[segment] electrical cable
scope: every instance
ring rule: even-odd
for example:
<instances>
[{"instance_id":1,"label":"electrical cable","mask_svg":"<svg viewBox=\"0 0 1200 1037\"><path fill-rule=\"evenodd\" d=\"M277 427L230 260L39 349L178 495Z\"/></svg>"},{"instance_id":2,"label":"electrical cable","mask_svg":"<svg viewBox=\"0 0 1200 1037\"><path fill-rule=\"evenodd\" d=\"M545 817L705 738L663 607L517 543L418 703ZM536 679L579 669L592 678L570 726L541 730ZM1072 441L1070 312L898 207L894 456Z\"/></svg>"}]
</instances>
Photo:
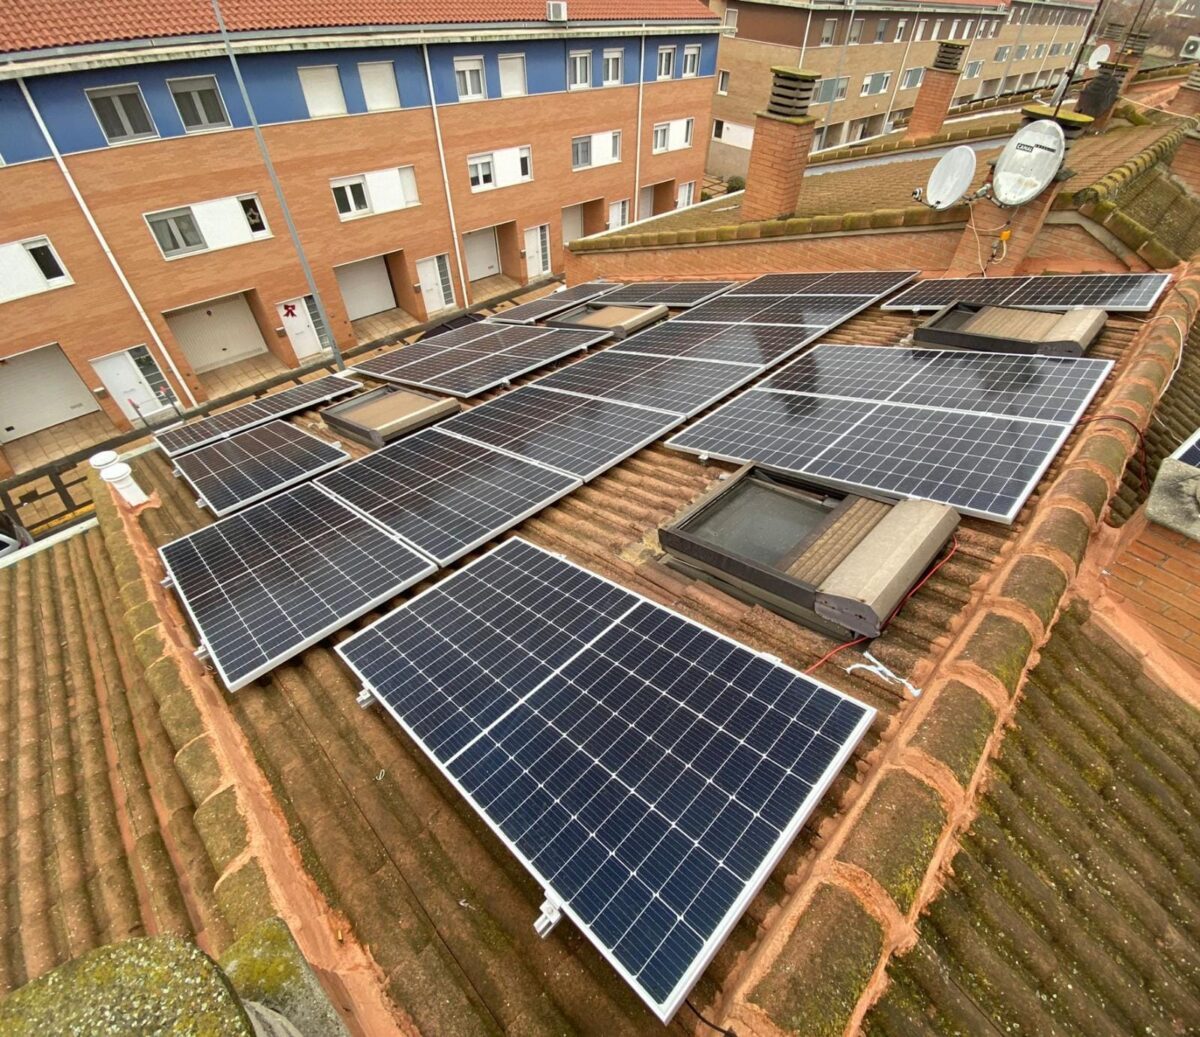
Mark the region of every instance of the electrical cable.
<instances>
[{"instance_id":1,"label":"electrical cable","mask_svg":"<svg viewBox=\"0 0 1200 1037\"><path fill-rule=\"evenodd\" d=\"M685 999L685 1003L701 1022L712 1030L727 1037L738 1037L734 1029L721 1027L707 1019L692 1003L689 999Z\"/></svg>"}]
</instances>

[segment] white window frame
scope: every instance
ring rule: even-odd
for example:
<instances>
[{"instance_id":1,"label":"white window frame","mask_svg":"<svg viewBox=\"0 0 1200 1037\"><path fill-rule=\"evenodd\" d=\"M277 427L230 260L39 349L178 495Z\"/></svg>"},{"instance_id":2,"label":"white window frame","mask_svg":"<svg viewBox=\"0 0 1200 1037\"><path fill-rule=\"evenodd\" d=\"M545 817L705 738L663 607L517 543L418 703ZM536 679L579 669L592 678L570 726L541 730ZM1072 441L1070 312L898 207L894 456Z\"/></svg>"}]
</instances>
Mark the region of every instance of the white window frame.
<instances>
[{"instance_id":1,"label":"white window frame","mask_svg":"<svg viewBox=\"0 0 1200 1037\"><path fill-rule=\"evenodd\" d=\"M572 170L576 171L591 168L593 163L592 146L592 138L590 134L586 134L572 138L571 143L571 152ZM581 164L576 164L576 146L582 143L586 146L587 158L586 162Z\"/></svg>"},{"instance_id":2,"label":"white window frame","mask_svg":"<svg viewBox=\"0 0 1200 1037\"><path fill-rule=\"evenodd\" d=\"M665 153L669 147L669 141L670 125L668 121L663 123L655 124L652 129L652 154L658 154ZM661 134L662 144L657 143Z\"/></svg>"},{"instance_id":3,"label":"white window frame","mask_svg":"<svg viewBox=\"0 0 1200 1037\"><path fill-rule=\"evenodd\" d=\"M373 207L369 189L364 175L358 175L331 179L330 184L331 193L334 195L335 209L340 220L344 222L368 216L373 214ZM343 190L346 198L351 204L351 210L347 213L343 213L337 204L337 192L339 188ZM355 185L361 186L365 207L360 209L353 205L354 200L351 188Z\"/></svg>"},{"instance_id":4,"label":"white window frame","mask_svg":"<svg viewBox=\"0 0 1200 1037\"><path fill-rule=\"evenodd\" d=\"M679 200L677 196L677 208L685 208L695 204L695 181L690 181L680 185L679 191L686 194L687 200L682 205L678 204Z\"/></svg>"},{"instance_id":5,"label":"white window frame","mask_svg":"<svg viewBox=\"0 0 1200 1037\"><path fill-rule=\"evenodd\" d=\"M495 165L492 153L481 153L467 157L468 175L468 182L473 194L496 189ZM472 179L478 178L479 184L471 183ZM487 179L485 182L485 170Z\"/></svg>"},{"instance_id":6,"label":"white window frame","mask_svg":"<svg viewBox=\"0 0 1200 1037\"><path fill-rule=\"evenodd\" d=\"M297 67L297 73L309 118L330 118L348 114L348 109L345 99L345 91L341 81L341 71L338 65L327 63L319 65L306 65ZM314 115L308 105L308 99L307 94L304 90L304 73L308 71L316 71L333 69L341 102L341 110L319 115Z\"/></svg>"},{"instance_id":7,"label":"white window frame","mask_svg":"<svg viewBox=\"0 0 1200 1037\"><path fill-rule=\"evenodd\" d=\"M1011 48L1008 44L1003 46L999 47L995 53L993 60L997 62L1003 62L1007 61L1011 52Z\"/></svg>"},{"instance_id":8,"label":"white window frame","mask_svg":"<svg viewBox=\"0 0 1200 1037\"><path fill-rule=\"evenodd\" d=\"M604 49L602 56L602 86L616 86L623 85L624 67L624 49ZM610 62L615 62L615 76L609 75Z\"/></svg>"},{"instance_id":9,"label":"white window frame","mask_svg":"<svg viewBox=\"0 0 1200 1037\"><path fill-rule=\"evenodd\" d=\"M246 201L254 200L262 222L261 228L257 230L250 226L248 216L247 222L252 238L256 239L272 237L269 225L266 219L265 209L259 195L253 191L235 196L239 205Z\"/></svg>"},{"instance_id":10,"label":"white window frame","mask_svg":"<svg viewBox=\"0 0 1200 1037\"><path fill-rule=\"evenodd\" d=\"M896 31L893 42L901 42L908 23L908 19L898 19Z\"/></svg>"},{"instance_id":11,"label":"white window frame","mask_svg":"<svg viewBox=\"0 0 1200 1037\"><path fill-rule=\"evenodd\" d=\"M701 45L685 45L683 52L683 64L681 78L694 78L698 76L702 52Z\"/></svg>"},{"instance_id":12,"label":"white window frame","mask_svg":"<svg viewBox=\"0 0 1200 1037\"><path fill-rule=\"evenodd\" d=\"M960 19L954 19L951 24L951 27L948 36L949 39L954 39L958 38L958 33L960 25Z\"/></svg>"},{"instance_id":13,"label":"white window frame","mask_svg":"<svg viewBox=\"0 0 1200 1037\"><path fill-rule=\"evenodd\" d=\"M364 97L364 103L368 112L385 111L393 111L402 108L398 84L396 78L394 61L381 61L359 62L357 68ZM384 67L388 69L396 100L394 104L373 107L368 99L364 80L362 74L364 67Z\"/></svg>"},{"instance_id":14,"label":"white window frame","mask_svg":"<svg viewBox=\"0 0 1200 1037\"><path fill-rule=\"evenodd\" d=\"M499 54L497 58L500 82L500 97L528 96L528 84L526 55L522 52ZM521 89L519 93L506 93L504 87L503 62L507 61L511 62L515 60L519 60L521 71Z\"/></svg>"},{"instance_id":15,"label":"white window frame","mask_svg":"<svg viewBox=\"0 0 1200 1037\"><path fill-rule=\"evenodd\" d=\"M737 30L739 10L735 8L727 8L724 10L722 23L723 27L731 28Z\"/></svg>"},{"instance_id":16,"label":"white window frame","mask_svg":"<svg viewBox=\"0 0 1200 1037\"><path fill-rule=\"evenodd\" d=\"M821 36L819 42L819 46L824 47L833 46L836 40L838 19L834 18L826 18L823 23Z\"/></svg>"},{"instance_id":17,"label":"white window frame","mask_svg":"<svg viewBox=\"0 0 1200 1037\"><path fill-rule=\"evenodd\" d=\"M714 118L712 122L712 128L711 135L714 140L723 140L724 120L719 118Z\"/></svg>"},{"instance_id":18,"label":"white window frame","mask_svg":"<svg viewBox=\"0 0 1200 1037\"><path fill-rule=\"evenodd\" d=\"M812 103L832 103L845 99L847 95L849 76L843 76L836 79L819 79L814 86L813 99ZM835 84L832 97L826 98L821 96L821 88L827 83Z\"/></svg>"},{"instance_id":19,"label":"white window frame","mask_svg":"<svg viewBox=\"0 0 1200 1037\"><path fill-rule=\"evenodd\" d=\"M883 43L887 42L887 33L890 19L886 18L878 18L876 24L874 38L873 42L878 43Z\"/></svg>"},{"instance_id":20,"label":"white window frame","mask_svg":"<svg viewBox=\"0 0 1200 1037\"><path fill-rule=\"evenodd\" d=\"M984 63L982 60L976 60L967 63L964 70L963 79L975 79L980 77Z\"/></svg>"},{"instance_id":21,"label":"white window frame","mask_svg":"<svg viewBox=\"0 0 1200 1037\"><path fill-rule=\"evenodd\" d=\"M619 130L613 130L611 136L611 143L610 147L613 163L621 161L622 143L622 132Z\"/></svg>"},{"instance_id":22,"label":"white window frame","mask_svg":"<svg viewBox=\"0 0 1200 1037\"><path fill-rule=\"evenodd\" d=\"M592 85L592 50L574 50L569 52L567 63L567 90L572 91L590 89ZM576 75L581 66L585 74L581 79Z\"/></svg>"},{"instance_id":23,"label":"white window frame","mask_svg":"<svg viewBox=\"0 0 1200 1037\"><path fill-rule=\"evenodd\" d=\"M627 197L626 199L620 199L610 203L609 208L609 215L611 216L612 206L620 206L621 222L613 225L611 219L608 222L608 229L614 229L628 225L630 213L630 201Z\"/></svg>"},{"instance_id":24,"label":"white window frame","mask_svg":"<svg viewBox=\"0 0 1200 1037\"><path fill-rule=\"evenodd\" d=\"M459 102L473 102L487 99L488 95L487 88L486 69L484 59L480 54L472 56L457 56L453 60L457 98ZM462 91L464 81L469 88L472 72L477 72L479 79L479 92Z\"/></svg>"},{"instance_id":25,"label":"white window frame","mask_svg":"<svg viewBox=\"0 0 1200 1037\"><path fill-rule=\"evenodd\" d=\"M1015 46L1013 54L1013 60L1018 61L1023 60L1028 57L1030 48L1028 44L1021 43ZM1044 43L1040 47L1044 48ZM1035 55L1040 57L1042 55Z\"/></svg>"},{"instance_id":26,"label":"white window frame","mask_svg":"<svg viewBox=\"0 0 1200 1037\"><path fill-rule=\"evenodd\" d=\"M151 235L164 259L170 260L209 250L208 246L190 205L142 214ZM190 220L195 231L200 240L199 244L178 248L168 252L164 249L154 228L154 220L166 221L171 226L173 233L182 241L182 236L171 222L185 215Z\"/></svg>"},{"instance_id":27,"label":"white window frame","mask_svg":"<svg viewBox=\"0 0 1200 1037\"><path fill-rule=\"evenodd\" d=\"M48 236L38 236L21 240L20 244L29 255L44 283L46 290L74 284L73 280ZM33 249L43 247L48 250L61 272L59 276L52 278L48 278L32 254Z\"/></svg>"},{"instance_id":28,"label":"white window frame","mask_svg":"<svg viewBox=\"0 0 1200 1037\"><path fill-rule=\"evenodd\" d=\"M98 125L108 145L114 146L157 138L159 134L151 112L146 102L139 83L132 82L85 89L85 94ZM135 91L150 124L150 131L141 133L131 133L114 139L109 138L93 102L94 97L115 97L131 91ZM126 127L130 126L122 108L114 103L121 121Z\"/></svg>"},{"instance_id":29,"label":"white window frame","mask_svg":"<svg viewBox=\"0 0 1200 1037\"><path fill-rule=\"evenodd\" d=\"M942 27L944 23L944 19L937 19L933 24L932 40L936 41L940 40Z\"/></svg>"},{"instance_id":30,"label":"white window frame","mask_svg":"<svg viewBox=\"0 0 1200 1037\"><path fill-rule=\"evenodd\" d=\"M891 71L879 71L881 72L869 73L864 76L860 91L860 96L878 96L886 92L890 83ZM883 76L883 81L878 90L870 91L868 89L873 79L878 76Z\"/></svg>"},{"instance_id":31,"label":"white window frame","mask_svg":"<svg viewBox=\"0 0 1200 1037\"><path fill-rule=\"evenodd\" d=\"M915 66L906 69L903 71L900 84L900 89L915 89L920 87L923 79L924 66ZM915 77L915 82L910 81Z\"/></svg>"},{"instance_id":32,"label":"white window frame","mask_svg":"<svg viewBox=\"0 0 1200 1037\"><path fill-rule=\"evenodd\" d=\"M728 96L730 77L730 70L726 69L718 69L718 75L716 89L717 94L723 96Z\"/></svg>"},{"instance_id":33,"label":"white window frame","mask_svg":"<svg viewBox=\"0 0 1200 1037\"><path fill-rule=\"evenodd\" d=\"M693 142L694 130L694 117L688 117L685 122L684 127L684 147L691 147Z\"/></svg>"},{"instance_id":34,"label":"white window frame","mask_svg":"<svg viewBox=\"0 0 1200 1037\"><path fill-rule=\"evenodd\" d=\"M522 146L518 148L518 167L522 161L527 165L528 172L519 178L518 182L528 182L533 180L534 176L532 162L532 151L531 146Z\"/></svg>"},{"instance_id":35,"label":"white window frame","mask_svg":"<svg viewBox=\"0 0 1200 1037\"><path fill-rule=\"evenodd\" d=\"M665 81L674 78L676 51L676 46L659 46L657 50L656 81Z\"/></svg>"},{"instance_id":36,"label":"white window frame","mask_svg":"<svg viewBox=\"0 0 1200 1037\"><path fill-rule=\"evenodd\" d=\"M850 25L847 39L848 45L859 45L865 28L865 18L852 18Z\"/></svg>"},{"instance_id":37,"label":"white window frame","mask_svg":"<svg viewBox=\"0 0 1200 1037\"><path fill-rule=\"evenodd\" d=\"M924 18L919 18L916 24L915 37L914 36L915 41L920 42L925 41L925 35L928 24L928 19Z\"/></svg>"},{"instance_id":38,"label":"white window frame","mask_svg":"<svg viewBox=\"0 0 1200 1037\"><path fill-rule=\"evenodd\" d=\"M166 84L186 134L195 134L230 128L232 124L215 74L194 76L167 78ZM210 81L212 90L216 95L223 117L223 122L209 122L202 106L194 100L197 110L204 119L204 123L194 127L189 127L180 108L176 88L177 84L194 83L205 80ZM198 91L184 89L180 92L194 94Z\"/></svg>"}]
</instances>

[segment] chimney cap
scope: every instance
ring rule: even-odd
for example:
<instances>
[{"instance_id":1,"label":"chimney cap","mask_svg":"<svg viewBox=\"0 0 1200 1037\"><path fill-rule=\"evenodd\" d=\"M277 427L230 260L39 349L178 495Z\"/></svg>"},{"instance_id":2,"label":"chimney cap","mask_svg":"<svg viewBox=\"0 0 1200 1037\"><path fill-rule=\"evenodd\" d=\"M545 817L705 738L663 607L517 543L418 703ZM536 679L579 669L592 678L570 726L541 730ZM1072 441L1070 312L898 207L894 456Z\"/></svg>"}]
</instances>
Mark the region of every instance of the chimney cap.
<instances>
[{"instance_id":1,"label":"chimney cap","mask_svg":"<svg viewBox=\"0 0 1200 1037\"><path fill-rule=\"evenodd\" d=\"M771 66L771 71L773 75L797 80L816 81L821 78L821 74L792 66Z\"/></svg>"}]
</instances>

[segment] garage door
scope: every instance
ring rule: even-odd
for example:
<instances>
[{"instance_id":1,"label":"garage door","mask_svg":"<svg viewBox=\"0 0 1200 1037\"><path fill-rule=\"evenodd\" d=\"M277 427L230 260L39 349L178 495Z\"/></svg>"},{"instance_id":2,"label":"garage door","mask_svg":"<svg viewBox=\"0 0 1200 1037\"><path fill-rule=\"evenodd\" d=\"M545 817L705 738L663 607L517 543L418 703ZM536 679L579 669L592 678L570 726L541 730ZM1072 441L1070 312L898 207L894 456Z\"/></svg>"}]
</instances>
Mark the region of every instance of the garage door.
<instances>
[{"instance_id":1,"label":"garage door","mask_svg":"<svg viewBox=\"0 0 1200 1037\"><path fill-rule=\"evenodd\" d=\"M335 268L335 273L349 319L353 320L393 308L397 305L384 257L381 256L359 261Z\"/></svg>"},{"instance_id":2,"label":"garage door","mask_svg":"<svg viewBox=\"0 0 1200 1037\"><path fill-rule=\"evenodd\" d=\"M0 361L0 442L7 442L101 409L88 387L75 371L58 345L50 345Z\"/></svg>"},{"instance_id":3,"label":"garage door","mask_svg":"<svg viewBox=\"0 0 1200 1037\"><path fill-rule=\"evenodd\" d=\"M499 274L501 269L498 253L495 227L490 227L483 230L468 233L463 236L468 279L472 281Z\"/></svg>"},{"instance_id":4,"label":"garage door","mask_svg":"<svg viewBox=\"0 0 1200 1037\"><path fill-rule=\"evenodd\" d=\"M267 352L267 347L245 296L240 294L206 303L167 315L167 322L196 373L206 372L236 361Z\"/></svg>"}]
</instances>

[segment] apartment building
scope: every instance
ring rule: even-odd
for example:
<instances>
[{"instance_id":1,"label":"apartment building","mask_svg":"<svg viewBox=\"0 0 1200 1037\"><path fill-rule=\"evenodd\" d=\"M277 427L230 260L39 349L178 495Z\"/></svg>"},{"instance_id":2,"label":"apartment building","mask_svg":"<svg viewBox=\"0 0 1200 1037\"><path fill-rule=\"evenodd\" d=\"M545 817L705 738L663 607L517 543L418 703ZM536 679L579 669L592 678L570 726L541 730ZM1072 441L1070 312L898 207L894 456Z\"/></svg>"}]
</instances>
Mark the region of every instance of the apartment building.
<instances>
[{"instance_id":1,"label":"apartment building","mask_svg":"<svg viewBox=\"0 0 1200 1037\"><path fill-rule=\"evenodd\" d=\"M932 62L940 40L967 43L957 102L1053 84L1071 64L1084 41L1094 3L1033 0L951 4L918 2L858 5L846 9L800 2L758 3L747 0L711 0L728 33L720 43L708 171L724 176L745 175L753 136L754 113L764 107L770 90L770 66L798 66L821 75L811 113L817 120L815 148L830 148L880 134L909 116L926 67Z\"/></svg>"},{"instance_id":2,"label":"apartment building","mask_svg":"<svg viewBox=\"0 0 1200 1037\"><path fill-rule=\"evenodd\" d=\"M719 23L699 0L551 3L517 0L483 24L447 0L430 0L412 11L419 24L396 25L398 6L381 0L354 8L358 26L317 0L287 6L284 15L243 3L229 23L242 78L330 320L322 327L238 85L207 3L146 11L109 2L80 7L75 22L39 22L37 7L0 30L0 171L0 359L0 445L86 415L123 429L175 402L184 407L219 394L221 370L259 358L282 371L321 354L333 339L343 347L356 344L355 322L382 313L399 326L423 321L562 268L564 241L698 200L708 138Z\"/></svg>"}]
</instances>

